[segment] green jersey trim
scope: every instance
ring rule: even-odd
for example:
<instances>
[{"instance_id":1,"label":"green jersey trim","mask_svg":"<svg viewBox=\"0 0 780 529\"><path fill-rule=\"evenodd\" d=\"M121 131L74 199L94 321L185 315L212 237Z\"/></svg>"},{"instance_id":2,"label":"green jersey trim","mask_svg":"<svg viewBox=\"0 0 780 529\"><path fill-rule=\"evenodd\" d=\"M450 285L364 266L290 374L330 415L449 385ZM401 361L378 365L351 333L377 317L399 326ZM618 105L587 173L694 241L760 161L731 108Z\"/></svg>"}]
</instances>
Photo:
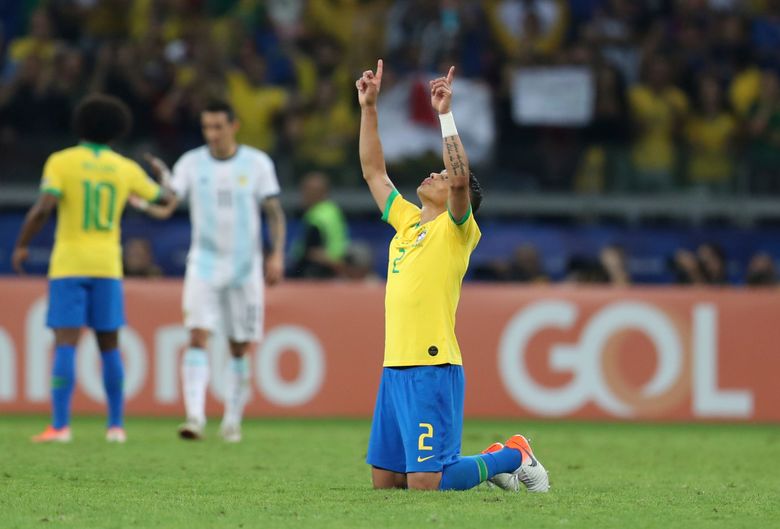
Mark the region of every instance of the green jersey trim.
<instances>
[{"instance_id":1,"label":"green jersey trim","mask_svg":"<svg viewBox=\"0 0 780 529\"><path fill-rule=\"evenodd\" d=\"M63 197L62 196L62 192L60 190L50 187L45 187L41 189L42 194L43 193L47 193L55 196L59 198Z\"/></svg>"},{"instance_id":2,"label":"green jersey trim","mask_svg":"<svg viewBox=\"0 0 780 529\"><path fill-rule=\"evenodd\" d=\"M399 192L394 188L388 197L385 206L382 216L382 220L386 222L388 221L390 210L393 203L395 199L399 196Z\"/></svg>"},{"instance_id":3,"label":"green jersey trim","mask_svg":"<svg viewBox=\"0 0 780 529\"><path fill-rule=\"evenodd\" d=\"M455 224L459 226L465 223L468 219L471 213L471 207L470 205L466 213L461 220L458 221L452 214L448 206L448 213L451 219Z\"/></svg>"},{"instance_id":4,"label":"green jersey trim","mask_svg":"<svg viewBox=\"0 0 780 529\"><path fill-rule=\"evenodd\" d=\"M93 151L94 154L97 155L102 151L107 150L112 150L108 145L91 142L84 141L80 142L80 146L87 148Z\"/></svg>"}]
</instances>

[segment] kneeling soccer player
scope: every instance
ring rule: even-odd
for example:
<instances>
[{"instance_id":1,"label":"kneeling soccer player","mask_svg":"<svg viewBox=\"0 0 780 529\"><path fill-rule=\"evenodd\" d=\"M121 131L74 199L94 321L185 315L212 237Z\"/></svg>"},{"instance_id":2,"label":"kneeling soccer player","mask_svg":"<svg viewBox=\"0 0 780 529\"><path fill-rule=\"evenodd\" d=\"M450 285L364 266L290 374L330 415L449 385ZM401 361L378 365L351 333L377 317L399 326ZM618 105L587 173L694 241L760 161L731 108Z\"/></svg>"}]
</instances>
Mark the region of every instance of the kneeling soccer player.
<instances>
[{"instance_id":1,"label":"kneeling soccer player","mask_svg":"<svg viewBox=\"0 0 780 529\"><path fill-rule=\"evenodd\" d=\"M463 414L464 382L461 355L454 331L456 311L462 283L471 253L482 235L473 215L481 203L481 187L472 174L450 110L454 68L450 68L448 75L431 81L431 101L441 120L445 170L425 178L417 189L422 209L401 197L387 175L378 131L377 100L381 85L383 64L380 59L376 73L367 70L356 82L361 109L360 156L364 178L385 219L397 232L390 245L386 299L386 335L384 367L374 414L367 459L371 467L374 488L466 490L488 480L502 488L517 491L521 482L532 492L546 492L549 488L547 472L535 456L523 435L512 436L505 444L495 443L477 456L460 457Z\"/></svg>"}]
</instances>

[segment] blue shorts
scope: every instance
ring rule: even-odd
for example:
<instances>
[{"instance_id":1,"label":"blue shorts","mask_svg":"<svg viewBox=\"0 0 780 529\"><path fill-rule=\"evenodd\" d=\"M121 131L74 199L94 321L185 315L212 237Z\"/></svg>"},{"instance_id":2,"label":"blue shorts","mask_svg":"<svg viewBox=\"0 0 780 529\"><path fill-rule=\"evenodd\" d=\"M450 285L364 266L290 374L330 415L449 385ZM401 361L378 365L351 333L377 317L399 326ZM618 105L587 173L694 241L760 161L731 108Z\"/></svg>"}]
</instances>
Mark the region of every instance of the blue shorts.
<instances>
[{"instance_id":1,"label":"blue shorts","mask_svg":"<svg viewBox=\"0 0 780 529\"><path fill-rule=\"evenodd\" d=\"M368 448L367 463L375 467L399 473L426 472L440 472L446 466L456 461L460 454L461 445L465 380L462 365L442 365L440 366L384 367L377 398Z\"/></svg>"},{"instance_id":2,"label":"blue shorts","mask_svg":"<svg viewBox=\"0 0 780 529\"><path fill-rule=\"evenodd\" d=\"M121 280L110 278L69 277L49 280L49 299L47 319L47 326L54 329L61 328L77 328L86 326L98 331L115 331L125 324L123 289Z\"/></svg>"}]
</instances>

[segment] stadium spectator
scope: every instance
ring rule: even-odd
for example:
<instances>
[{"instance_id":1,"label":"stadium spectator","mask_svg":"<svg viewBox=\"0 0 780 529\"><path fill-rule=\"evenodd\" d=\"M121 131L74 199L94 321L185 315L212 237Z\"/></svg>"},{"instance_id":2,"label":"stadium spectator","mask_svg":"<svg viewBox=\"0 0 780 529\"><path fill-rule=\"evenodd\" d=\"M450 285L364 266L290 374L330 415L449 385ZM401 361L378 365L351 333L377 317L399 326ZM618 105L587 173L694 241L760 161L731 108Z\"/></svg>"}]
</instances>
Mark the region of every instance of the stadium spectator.
<instances>
[{"instance_id":1,"label":"stadium spectator","mask_svg":"<svg viewBox=\"0 0 780 529\"><path fill-rule=\"evenodd\" d=\"M338 95L338 88L332 80L325 79L320 82L311 108L299 113L293 118L294 122L293 128L287 127L291 132L291 142L298 165L304 168L316 167L328 171L333 174L345 173L344 168L350 164L350 150L354 145L358 126L358 122L352 106Z\"/></svg>"},{"instance_id":2,"label":"stadium spectator","mask_svg":"<svg viewBox=\"0 0 780 529\"><path fill-rule=\"evenodd\" d=\"M8 51L9 59L12 64L18 64L23 62L29 58L36 58L45 63L52 61L57 50L58 43L54 36L52 20L48 11L42 7L33 12L30 18L30 26L28 34L14 39L8 44Z\"/></svg>"},{"instance_id":3,"label":"stadium spectator","mask_svg":"<svg viewBox=\"0 0 780 529\"><path fill-rule=\"evenodd\" d=\"M269 85L266 80L266 60L259 55L250 42L245 42L242 46L239 55L239 68L230 72L227 78L229 97L234 106L241 125L238 135L238 142L272 153L276 146L276 136L273 131L277 119L286 109L289 103L289 96L283 88Z\"/></svg>"},{"instance_id":4,"label":"stadium spectator","mask_svg":"<svg viewBox=\"0 0 780 529\"><path fill-rule=\"evenodd\" d=\"M626 98L625 83L618 68L602 63L595 71L596 97L593 120L584 132L590 143L585 149L581 157L576 175L575 186L576 191L585 193L602 192L607 189L624 189L628 186L626 162L622 147L625 138L629 136L630 131L628 115L628 103Z\"/></svg>"},{"instance_id":5,"label":"stadium spectator","mask_svg":"<svg viewBox=\"0 0 780 529\"><path fill-rule=\"evenodd\" d=\"M687 172L689 184L697 188L723 193L730 190L734 173L733 154L738 126L736 120L724 107L722 91L716 78L706 75L699 79L697 97L695 107L687 121L685 133L690 149L688 156L688 168Z\"/></svg>"},{"instance_id":6,"label":"stadium spectator","mask_svg":"<svg viewBox=\"0 0 780 529\"><path fill-rule=\"evenodd\" d=\"M697 256L700 262L705 282L712 285L724 285L728 283L727 270L727 262L725 253L722 247L718 244L709 242L700 245L697 249Z\"/></svg>"},{"instance_id":7,"label":"stadium spectator","mask_svg":"<svg viewBox=\"0 0 780 529\"><path fill-rule=\"evenodd\" d=\"M546 283L550 281L549 276L545 273L538 250L533 244L524 244L517 247L509 260L498 260L474 268L474 278L479 280L527 283Z\"/></svg>"},{"instance_id":8,"label":"stadium spectator","mask_svg":"<svg viewBox=\"0 0 780 529\"><path fill-rule=\"evenodd\" d=\"M597 259L576 255L571 258L568 263L566 281L582 284L609 284L615 286L628 286L632 282L629 274L624 249L619 245L611 244L602 248Z\"/></svg>"},{"instance_id":9,"label":"stadium spectator","mask_svg":"<svg viewBox=\"0 0 780 529\"><path fill-rule=\"evenodd\" d=\"M124 277L144 277L148 278L159 277L162 275L162 271L155 261L150 241L144 238L135 237L127 240L124 245L123 256Z\"/></svg>"},{"instance_id":10,"label":"stadium spectator","mask_svg":"<svg viewBox=\"0 0 780 529\"><path fill-rule=\"evenodd\" d=\"M761 252L754 255L750 260L747 269L745 281L748 286L757 287L777 286L777 274L774 260L768 253Z\"/></svg>"},{"instance_id":11,"label":"stadium spectator","mask_svg":"<svg viewBox=\"0 0 780 529\"><path fill-rule=\"evenodd\" d=\"M348 248L344 257L344 263L341 272L341 277L352 282L374 283L379 284L381 279L375 271L373 255L371 248L366 242L352 242Z\"/></svg>"},{"instance_id":12,"label":"stadium spectator","mask_svg":"<svg viewBox=\"0 0 780 529\"><path fill-rule=\"evenodd\" d=\"M704 284L706 281L701 265L697 258L695 253L686 249L678 249L670 259L669 264L670 269L675 278L676 283L682 285L689 285Z\"/></svg>"},{"instance_id":13,"label":"stadium spectator","mask_svg":"<svg viewBox=\"0 0 780 529\"><path fill-rule=\"evenodd\" d=\"M648 58L644 66L644 78L643 82L631 88L629 94L629 100L636 135L632 150L632 157L635 173L634 187L641 191L668 191L673 188L677 158L675 141L688 109L687 99L683 91L672 83L671 63L664 56L654 55Z\"/></svg>"},{"instance_id":14,"label":"stadium spectator","mask_svg":"<svg viewBox=\"0 0 780 529\"><path fill-rule=\"evenodd\" d=\"M301 199L304 209L299 235L292 247L293 270L291 275L305 278L320 279L336 277L343 270L345 253L349 243L347 228L343 213L337 204L329 199L329 179L323 172L311 172L304 177L300 186Z\"/></svg>"},{"instance_id":15,"label":"stadium spectator","mask_svg":"<svg viewBox=\"0 0 780 529\"><path fill-rule=\"evenodd\" d=\"M728 282L727 271L727 263L725 253L721 246L715 243L708 242L699 245L695 252L685 249L678 249L670 261L670 265L675 276L677 284L702 285L723 285Z\"/></svg>"},{"instance_id":16,"label":"stadium spectator","mask_svg":"<svg viewBox=\"0 0 780 529\"><path fill-rule=\"evenodd\" d=\"M780 193L780 78L777 73L771 70L765 70L762 76L759 100L754 103L749 114L747 128L750 139L748 150L752 168L751 181L751 190L756 193Z\"/></svg>"},{"instance_id":17,"label":"stadium spectator","mask_svg":"<svg viewBox=\"0 0 780 529\"><path fill-rule=\"evenodd\" d=\"M639 42L637 32L638 21L642 11L641 3L628 0L609 0L602 2L596 2L597 6L591 19L584 22L581 32L582 39L589 45L596 47L605 61L619 70L623 78L632 84L636 82L639 76L640 56Z\"/></svg>"},{"instance_id":18,"label":"stadium spectator","mask_svg":"<svg viewBox=\"0 0 780 529\"><path fill-rule=\"evenodd\" d=\"M599 254L599 262L605 282L615 286L629 286L632 282L628 270L625 252L622 246L612 244L604 247Z\"/></svg>"},{"instance_id":19,"label":"stadium spectator","mask_svg":"<svg viewBox=\"0 0 780 529\"><path fill-rule=\"evenodd\" d=\"M514 61L529 63L545 57L550 57L562 47L568 26L568 3L562 0L491 0L487 5L491 30L504 55Z\"/></svg>"}]
</instances>

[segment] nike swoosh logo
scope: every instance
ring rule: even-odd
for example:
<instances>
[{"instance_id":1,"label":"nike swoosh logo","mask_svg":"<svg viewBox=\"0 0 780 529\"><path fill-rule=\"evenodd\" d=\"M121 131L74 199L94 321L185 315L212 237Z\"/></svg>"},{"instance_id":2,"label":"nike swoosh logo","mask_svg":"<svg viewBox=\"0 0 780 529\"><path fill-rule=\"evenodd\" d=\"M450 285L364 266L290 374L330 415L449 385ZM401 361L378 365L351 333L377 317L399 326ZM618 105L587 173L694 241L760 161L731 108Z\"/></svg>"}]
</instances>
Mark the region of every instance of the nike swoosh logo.
<instances>
[{"instance_id":1,"label":"nike swoosh logo","mask_svg":"<svg viewBox=\"0 0 780 529\"><path fill-rule=\"evenodd\" d=\"M420 463L426 461L434 457L433 455L431 456L430 456L423 458L419 456L418 455L417 462Z\"/></svg>"},{"instance_id":2,"label":"nike swoosh logo","mask_svg":"<svg viewBox=\"0 0 780 529\"><path fill-rule=\"evenodd\" d=\"M523 450L523 454L524 453L531 459L531 463L530 466L533 467L537 466L537 461L532 454L525 450Z\"/></svg>"}]
</instances>

